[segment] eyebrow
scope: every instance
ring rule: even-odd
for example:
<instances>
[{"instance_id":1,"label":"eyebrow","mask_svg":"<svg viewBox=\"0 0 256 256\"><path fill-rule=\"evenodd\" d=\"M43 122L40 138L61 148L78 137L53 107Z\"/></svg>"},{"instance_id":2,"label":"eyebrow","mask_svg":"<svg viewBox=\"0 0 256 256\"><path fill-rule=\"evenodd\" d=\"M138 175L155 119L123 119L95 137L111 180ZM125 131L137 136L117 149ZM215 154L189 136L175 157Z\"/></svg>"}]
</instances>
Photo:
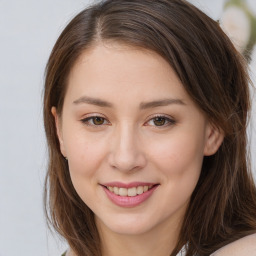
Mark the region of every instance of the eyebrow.
<instances>
[{"instance_id":1,"label":"eyebrow","mask_svg":"<svg viewBox=\"0 0 256 256\"><path fill-rule=\"evenodd\" d=\"M73 103L77 105L77 104L81 104L82 103L94 105L102 107L113 107L113 104L103 100L96 98L94 98L86 96L82 96L82 97L74 101Z\"/></svg>"},{"instance_id":2,"label":"eyebrow","mask_svg":"<svg viewBox=\"0 0 256 256\"><path fill-rule=\"evenodd\" d=\"M140 105L140 109L145 109L157 107L162 106L167 106L172 104L187 105L180 99L160 99L162 100L158 100L149 102L141 103Z\"/></svg>"},{"instance_id":3,"label":"eyebrow","mask_svg":"<svg viewBox=\"0 0 256 256\"><path fill-rule=\"evenodd\" d=\"M179 99L162 99L153 101L148 102L144 102L140 103L140 109L145 109L158 107L163 106L167 106L173 104L186 105L183 100ZM101 107L107 107L111 108L115 106L111 103L104 100L98 98L94 98L86 96L83 96L73 102L75 105L82 104L88 104L95 105Z\"/></svg>"}]
</instances>

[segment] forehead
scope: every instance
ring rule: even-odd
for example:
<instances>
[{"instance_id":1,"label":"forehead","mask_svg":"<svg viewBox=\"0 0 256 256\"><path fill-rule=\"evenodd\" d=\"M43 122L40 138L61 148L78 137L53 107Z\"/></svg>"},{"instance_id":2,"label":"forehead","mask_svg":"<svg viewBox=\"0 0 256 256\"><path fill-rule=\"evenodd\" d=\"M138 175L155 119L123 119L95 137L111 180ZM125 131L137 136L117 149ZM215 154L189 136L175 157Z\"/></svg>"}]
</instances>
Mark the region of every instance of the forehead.
<instances>
[{"instance_id":1,"label":"forehead","mask_svg":"<svg viewBox=\"0 0 256 256\"><path fill-rule=\"evenodd\" d=\"M168 62L155 52L148 50L115 43L99 44L91 48L84 51L77 60L70 73L68 80L68 87L66 96L74 99L83 94L93 97L104 98L106 97L113 101L131 99L135 102L137 100L153 100L157 97L177 97L187 99L189 98L181 82Z\"/></svg>"}]
</instances>

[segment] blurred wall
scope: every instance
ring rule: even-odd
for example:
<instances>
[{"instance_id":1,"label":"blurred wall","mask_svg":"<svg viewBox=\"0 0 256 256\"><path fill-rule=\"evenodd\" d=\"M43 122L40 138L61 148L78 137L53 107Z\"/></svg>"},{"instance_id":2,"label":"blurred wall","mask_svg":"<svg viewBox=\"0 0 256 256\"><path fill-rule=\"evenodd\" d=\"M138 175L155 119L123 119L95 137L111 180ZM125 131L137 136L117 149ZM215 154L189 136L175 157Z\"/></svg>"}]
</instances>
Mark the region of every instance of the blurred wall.
<instances>
[{"instance_id":1,"label":"blurred wall","mask_svg":"<svg viewBox=\"0 0 256 256\"><path fill-rule=\"evenodd\" d=\"M33 256L60 255L67 246L57 239L52 237L47 228L44 221L42 197L46 160L46 151L42 119L42 92L45 64L55 41L67 22L80 10L87 5L89 1L75 0L46 0L42 1L24 0L0 0L0 121L0 256L15 256L20 255ZM190 0L215 19L219 18L222 11L223 1L219 0L214 1L208 0ZM255 140L256 132L254 132L252 153L256 154ZM252 4L255 5L255 1L251 0ZM254 61L254 71L256 66ZM254 117L256 116L254 109Z\"/></svg>"}]
</instances>

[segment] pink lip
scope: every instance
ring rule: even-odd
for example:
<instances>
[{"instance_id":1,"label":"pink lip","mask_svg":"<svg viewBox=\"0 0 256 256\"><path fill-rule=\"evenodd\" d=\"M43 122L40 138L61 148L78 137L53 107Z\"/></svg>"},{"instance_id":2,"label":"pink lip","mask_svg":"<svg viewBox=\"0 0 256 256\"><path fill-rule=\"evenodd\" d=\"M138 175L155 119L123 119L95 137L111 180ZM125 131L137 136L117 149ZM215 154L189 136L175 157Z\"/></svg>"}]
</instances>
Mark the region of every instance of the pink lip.
<instances>
[{"instance_id":1,"label":"pink lip","mask_svg":"<svg viewBox=\"0 0 256 256\"><path fill-rule=\"evenodd\" d=\"M106 184L105 183L102 187L105 192L107 196L112 202L118 206L123 207L129 208L137 206L146 201L153 193L158 187L159 185L157 184L150 189L148 191L141 194L133 197L125 196L120 196L115 194L106 188ZM137 185L137 183L123 184L118 182L113 182L115 183L108 183L107 186L115 187L113 186L127 188L131 187L144 186L144 185L141 184L145 184L145 186L146 186L150 186L146 184L154 185L155 184L149 183L138 183L140 185Z\"/></svg>"}]
</instances>

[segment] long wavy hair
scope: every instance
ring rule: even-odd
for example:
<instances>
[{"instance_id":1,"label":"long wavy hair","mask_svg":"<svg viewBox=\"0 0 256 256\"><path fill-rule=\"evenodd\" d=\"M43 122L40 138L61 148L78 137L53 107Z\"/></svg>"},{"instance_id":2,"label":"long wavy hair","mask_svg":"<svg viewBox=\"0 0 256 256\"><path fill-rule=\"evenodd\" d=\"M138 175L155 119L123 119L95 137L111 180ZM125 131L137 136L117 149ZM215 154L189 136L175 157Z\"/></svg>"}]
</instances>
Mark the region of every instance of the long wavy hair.
<instances>
[{"instance_id":1,"label":"long wavy hair","mask_svg":"<svg viewBox=\"0 0 256 256\"><path fill-rule=\"evenodd\" d=\"M184 244L187 248L186 256L199 255L209 255L221 247L244 236L256 232L256 191L251 172L248 157L246 132L250 107L249 85L250 81L247 71L247 64L243 58L236 50L217 22L213 20L194 6L183 0L107 0L95 4L80 12L67 26L58 39L51 53L46 69L44 95L44 122L49 152L49 162L45 185L45 210L48 221L68 243L77 256L102 256L100 238L94 220L94 214L81 199L76 192L72 184L67 163L61 153L54 120L51 110L52 106L57 107L57 112L61 116L69 73L74 64L83 51L102 41L117 42L154 51L164 58L170 65L176 73L188 94L214 125L223 131L225 135L223 143L215 155L204 157L200 178L191 198L184 218L177 244L170 256L175 256Z\"/></svg>"}]
</instances>

